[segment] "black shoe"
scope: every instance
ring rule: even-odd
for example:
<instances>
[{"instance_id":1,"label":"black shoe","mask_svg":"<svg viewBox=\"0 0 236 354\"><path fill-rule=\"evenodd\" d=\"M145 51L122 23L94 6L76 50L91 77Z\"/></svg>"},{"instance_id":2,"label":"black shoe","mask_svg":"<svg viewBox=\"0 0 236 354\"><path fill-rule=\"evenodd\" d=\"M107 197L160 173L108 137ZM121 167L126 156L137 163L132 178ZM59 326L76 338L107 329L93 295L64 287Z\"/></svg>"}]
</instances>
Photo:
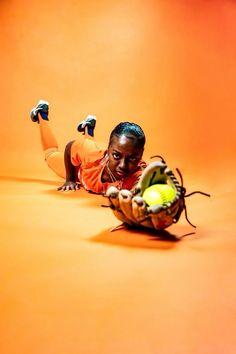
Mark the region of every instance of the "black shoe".
<instances>
[{"instance_id":1,"label":"black shoe","mask_svg":"<svg viewBox=\"0 0 236 354\"><path fill-rule=\"evenodd\" d=\"M48 120L48 116L49 106L48 102L43 100L40 100L36 106L31 110L30 115L32 121L35 122L39 122L38 115L39 111L44 120Z\"/></svg>"},{"instance_id":2,"label":"black shoe","mask_svg":"<svg viewBox=\"0 0 236 354\"><path fill-rule=\"evenodd\" d=\"M77 125L77 130L82 133L85 134L85 129L87 126L88 130L88 134L93 137L94 135L94 131L96 124L96 117L92 115L88 115L86 119L79 123L78 127Z\"/></svg>"}]
</instances>

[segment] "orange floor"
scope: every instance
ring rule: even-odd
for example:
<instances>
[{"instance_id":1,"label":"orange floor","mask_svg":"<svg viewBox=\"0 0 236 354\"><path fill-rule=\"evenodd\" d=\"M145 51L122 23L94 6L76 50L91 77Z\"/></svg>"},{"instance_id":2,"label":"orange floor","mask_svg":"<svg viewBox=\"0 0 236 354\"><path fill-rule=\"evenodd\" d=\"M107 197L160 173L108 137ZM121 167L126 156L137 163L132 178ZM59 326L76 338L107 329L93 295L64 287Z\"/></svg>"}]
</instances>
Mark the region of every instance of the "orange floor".
<instances>
[{"instance_id":1,"label":"orange floor","mask_svg":"<svg viewBox=\"0 0 236 354\"><path fill-rule=\"evenodd\" d=\"M170 228L170 233L180 236L196 230L195 235L185 237L181 241L161 240L149 233L125 231L109 232L112 227L119 224L109 209L99 207L104 201L102 197L88 194L81 190L75 193L63 194L56 191L59 181L53 177L45 174L42 178L31 177L1 176L1 292L0 296L1 310L1 354L25 353L30 354L100 353L104 354L137 353L195 353L234 353L236 343L235 334L235 302L236 290L235 283L236 271L235 262L236 242L232 206L236 201L229 195L217 195L210 200L200 196L192 197L190 217L199 226L193 230L182 217L180 223Z\"/></svg>"},{"instance_id":2,"label":"orange floor","mask_svg":"<svg viewBox=\"0 0 236 354\"><path fill-rule=\"evenodd\" d=\"M134 2L107 0L96 2L92 0L67 1L59 6L55 0L13 0L9 2L0 1L1 93L0 168L0 277L1 281L0 302L0 354L234 354L236 346L236 278L235 167L236 55L236 7L233 1L218 0L213 2L176 0L170 2L138 0ZM67 141L76 137L76 124L88 114L96 114L98 119L96 134L98 140L107 141L111 129L122 120L132 120L142 125L147 136L145 159L157 154L163 155L172 169L180 168L188 192L198 189L210 193L211 199L197 194L186 200L189 219L198 227L194 230L182 216L178 224L168 228L169 233L179 237L194 232L178 241L161 239L148 232L122 230L111 232L111 228L119 224L109 209L100 207L104 199L81 190L74 193L59 193L56 188L62 183L45 165L41 148L38 126L29 120L29 111L41 97L50 101L50 122L62 149Z\"/></svg>"}]
</instances>

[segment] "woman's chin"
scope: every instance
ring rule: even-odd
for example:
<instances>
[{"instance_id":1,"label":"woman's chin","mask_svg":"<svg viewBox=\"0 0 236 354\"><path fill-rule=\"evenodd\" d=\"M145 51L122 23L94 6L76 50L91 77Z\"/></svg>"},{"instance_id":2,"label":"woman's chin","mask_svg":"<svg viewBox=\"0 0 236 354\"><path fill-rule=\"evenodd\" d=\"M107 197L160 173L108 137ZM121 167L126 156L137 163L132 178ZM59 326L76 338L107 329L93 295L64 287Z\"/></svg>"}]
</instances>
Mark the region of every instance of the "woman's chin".
<instances>
[{"instance_id":1,"label":"woman's chin","mask_svg":"<svg viewBox=\"0 0 236 354\"><path fill-rule=\"evenodd\" d=\"M117 180L120 180L126 177L127 175L127 173L116 171L112 173L114 174L114 175Z\"/></svg>"}]
</instances>

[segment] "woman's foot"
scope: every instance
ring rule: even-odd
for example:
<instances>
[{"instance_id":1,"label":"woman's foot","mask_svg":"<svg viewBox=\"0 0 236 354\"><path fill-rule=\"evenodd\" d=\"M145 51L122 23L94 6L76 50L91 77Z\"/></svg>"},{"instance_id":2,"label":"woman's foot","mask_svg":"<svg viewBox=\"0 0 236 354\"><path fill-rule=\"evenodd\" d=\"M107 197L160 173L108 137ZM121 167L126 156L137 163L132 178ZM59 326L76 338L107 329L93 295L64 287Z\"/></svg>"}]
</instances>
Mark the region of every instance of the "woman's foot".
<instances>
[{"instance_id":1,"label":"woman's foot","mask_svg":"<svg viewBox=\"0 0 236 354\"><path fill-rule=\"evenodd\" d=\"M94 131L96 124L96 117L92 115L88 115L87 118L78 124L77 129L78 131L83 133L84 135L86 132L87 129L87 134L91 136L92 138L94 135Z\"/></svg>"},{"instance_id":2,"label":"woman's foot","mask_svg":"<svg viewBox=\"0 0 236 354\"><path fill-rule=\"evenodd\" d=\"M31 120L34 122L39 122L38 114L39 112L43 120L48 120L49 104L47 101L41 100L40 100L36 106L31 110L30 114Z\"/></svg>"}]
</instances>

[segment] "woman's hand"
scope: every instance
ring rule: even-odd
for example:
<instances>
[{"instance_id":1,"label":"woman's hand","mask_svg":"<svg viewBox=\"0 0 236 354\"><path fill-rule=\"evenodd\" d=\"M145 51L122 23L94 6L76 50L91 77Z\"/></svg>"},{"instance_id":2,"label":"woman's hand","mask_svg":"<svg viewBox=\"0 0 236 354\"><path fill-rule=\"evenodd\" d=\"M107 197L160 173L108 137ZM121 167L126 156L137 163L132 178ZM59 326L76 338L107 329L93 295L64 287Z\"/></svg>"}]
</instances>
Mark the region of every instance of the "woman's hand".
<instances>
[{"instance_id":1,"label":"woman's hand","mask_svg":"<svg viewBox=\"0 0 236 354\"><path fill-rule=\"evenodd\" d=\"M63 185L58 188L58 191L66 192L69 191L75 191L79 189L80 187L79 188L79 183L78 183L74 181L66 181Z\"/></svg>"}]
</instances>

